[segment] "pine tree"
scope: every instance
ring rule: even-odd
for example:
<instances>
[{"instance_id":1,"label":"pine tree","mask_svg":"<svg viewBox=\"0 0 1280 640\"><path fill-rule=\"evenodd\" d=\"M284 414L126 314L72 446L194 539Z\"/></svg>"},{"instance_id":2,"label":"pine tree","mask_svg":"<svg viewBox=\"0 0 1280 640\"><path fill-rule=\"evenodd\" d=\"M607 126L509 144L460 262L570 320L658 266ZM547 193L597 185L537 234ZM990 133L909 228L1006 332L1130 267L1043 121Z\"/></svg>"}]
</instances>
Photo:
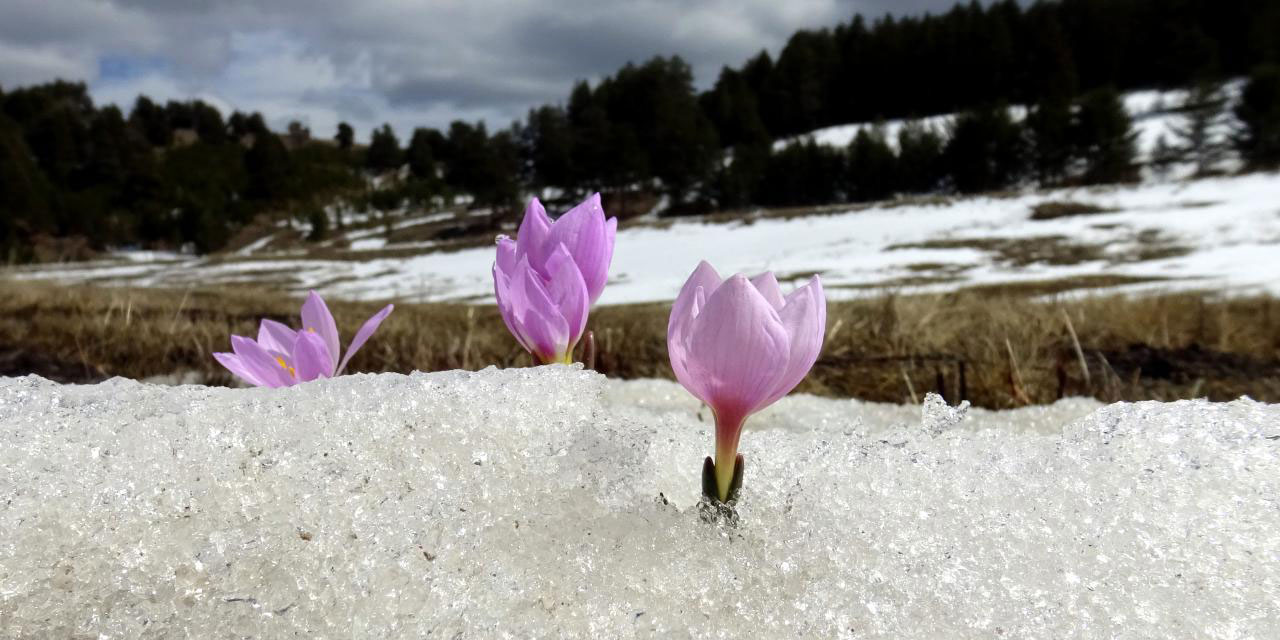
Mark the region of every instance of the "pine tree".
<instances>
[{"instance_id":1,"label":"pine tree","mask_svg":"<svg viewBox=\"0 0 1280 640\"><path fill-rule=\"evenodd\" d=\"M351 149L354 143L354 130L351 125L345 122L340 122L337 127L337 132L334 138L340 149L345 150Z\"/></svg>"},{"instance_id":2,"label":"pine tree","mask_svg":"<svg viewBox=\"0 0 1280 640\"><path fill-rule=\"evenodd\" d=\"M1250 76L1234 113L1241 125L1235 135L1235 145L1247 165L1252 168L1268 169L1280 167L1280 66L1267 66L1256 69Z\"/></svg>"},{"instance_id":3,"label":"pine tree","mask_svg":"<svg viewBox=\"0 0 1280 640\"><path fill-rule=\"evenodd\" d=\"M1060 183L1065 176L1072 157L1072 114L1070 100L1055 95L1036 105L1027 116L1025 124L1029 138L1031 158L1038 180L1042 186L1051 186Z\"/></svg>"},{"instance_id":4,"label":"pine tree","mask_svg":"<svg viewBox=\"0 0 1280 640\"><path fill-rule=\"evenodd\" d=\"M1085 169L1082 179L1087 184L1126 182L1136 180L1138 175L1136 162L1136 133L1133 129L1131 119L1118 93L1113 88L1103 88L1089 93L1080 99L1073 125L1075 152L1084 159Z\"/></svg>"},{"instance_id":5,"label":"pine tree","mask_svg":"<svg viewBox=\"0 0 1280 640\"><path fill-rule=\"evenodd\" d=\"M1154 174L1158 179L1163 180L1168 177L1175 164L1183 160L1184 156L1179 147L1169 144L1165 135L1161 134L1157 137L1149 162L1151 168Z\"/></svg>"},{"instance_id":6,"label":"pine tree","mask_svg":"<svg viewBox=\"0 0 1280 640\"><path fill-rule=\"evenodd\" d=\"M897 188L903 192L916 193L932 192L939 187L942 177L942 158L944 145L941 136L932 128L917 122L911 122L900 128L898 136L897 180Z\"/></svg>"},{"instance_id":7,"label":"pine tree","mask_svg":"<svg viewBox=\"0 0 1280 640\"><path fill-rule=\"evenodd\" d=\"M1178 146L1183 155L1196 164L1196 176L1209 175L1223 158L1228 147L1224 135L1226 98L1219 83L1201 80L1189 93L1180 108L1183 122L1173 128L1173 132L1178 142Z\"/></svg>"},{"instance_id":8,"label":"pine tree","mask_svg":"<svg viewBox=\"0 0 1280 640\"><path fill-rule=\"evenodd\" d=\"M1014 184L1022 178L1026 152L1022 128L1011 119L1007 107L998 105L962 113L955 122L944 155L944 163L956 189L963 193L997 190Z\"/></svg>"},{"instance_id":9,"label":"pine tree","mask_svg":"<svg viewBox=\"0 0 1280 640\"><path fill-rule=\"evenodd\" d=\"M878 128L871 130L861 128L849 146L847 163L848 171L847 185L850 198L855 201L871 201L883 199L891 195L897 182L897 169L895 156L885 140L882 131Z\"/></svg>"},{"instance_id":10,"label":"pine tree","mask_svg":"<svg viewBox=\"0 0 1280 640\"><path fill-rule=\"evenodd\" d=\"M416 128L413 133L405 153L405 159L413 176L420 180L434 181L436 177L436 162L432 142L432 136L430 130L423 128Z\"/></svg>"},{"instance_id":11,"label":"pine tree","mask_svg":"<svg viewBox=\"0 0 1280 640\"><path fill-rule=\"evenodd\" d=\"M365 166L374 171L387 171L398 169L403 161L398 140L389 124L384 124L382 127L373 131L366 155Z\"/></svg>"}]
</instances>

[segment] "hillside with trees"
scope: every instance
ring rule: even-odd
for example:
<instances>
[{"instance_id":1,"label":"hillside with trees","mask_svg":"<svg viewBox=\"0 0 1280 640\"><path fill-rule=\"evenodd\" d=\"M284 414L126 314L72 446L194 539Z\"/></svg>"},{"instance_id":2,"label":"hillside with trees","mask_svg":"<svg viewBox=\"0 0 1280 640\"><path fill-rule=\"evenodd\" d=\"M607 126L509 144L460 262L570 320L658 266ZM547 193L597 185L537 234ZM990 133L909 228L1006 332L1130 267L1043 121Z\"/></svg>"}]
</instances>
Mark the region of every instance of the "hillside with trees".
<instances>
[{"instance_id":1,"label":"hillside with trees","mask_svg":"<svg viewBox=\"0 0 1280 640\"><path fill-rule=\"evenodd\" d=\"M64 81L0 91L0 249L8 262L75 259L109 247L130 247L218 251L254 221L311 220L312 240L323 239L331 206L383 209L441 206L462 195L473 206L509 212L528 191L559 194L567 201L600 189L626 213L630 203L664 198L668 216L758 205L778 206L873 200L908 193L987 191L1022 184L1057 185L1132 181L1138 177L1133 129L1120 92L1142 88L1193 87L1176 140L1163 141L1151 163L1194 162L1200 173L1209 173L1230 145L1250 169L1270 169L1280 164L1280 3L1252 0L1070 0L1022 6L1010 0L988 5L962 4L943 14L866 20L861 15L833 28L796 32L775 57L763 51L736 68L724 67L712 88L699 94L689 65L674 55L628 65L595 83L577 82L562 103L531 108L524 120L493 132L483 123L453 122L446 130L377 128L363 146L349 124L315 136L298 122L281 132L271 132L260 114L224 113L201 101L157 103L141 95L127 113L113 105L94 105L84 84ZM774 140L830 125L912 118L957 113L947 127L906 126L892 140L880 129L861 131L845 150L807 142L775 147ZM1230 77L1248 77L1238 102L1228 105L1219 84ZM1025 106L1026 118L1013 118L1009 105ZM1235 123L1226 137L1213 137L1230 119Z\"/></svg>"}]
</instances>

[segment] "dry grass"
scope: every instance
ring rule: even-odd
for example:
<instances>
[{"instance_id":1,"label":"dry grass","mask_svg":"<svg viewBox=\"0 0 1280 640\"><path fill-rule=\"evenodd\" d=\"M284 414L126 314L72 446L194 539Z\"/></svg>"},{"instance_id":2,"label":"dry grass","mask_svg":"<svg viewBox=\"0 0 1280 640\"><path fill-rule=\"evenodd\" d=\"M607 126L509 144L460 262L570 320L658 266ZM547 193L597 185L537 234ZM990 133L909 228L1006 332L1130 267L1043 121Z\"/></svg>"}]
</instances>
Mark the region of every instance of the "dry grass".
<instances>
[{"instance_id":1,"label":"dry grass","mask_svg":"<svg viewBox=\"0 0 1280 640\"><path fill-rule=\"evenodd\" d=\"M1268 297L1212 302L1196 295L1130 298L1093 297L1046 302L1027 299L1021 291L987 290L946 295L900 296L831 304L824 353L800 390L823 395L900 402L934 389L951 400L968 399L980 406L1007 407L1052 401L1065 395L1092 395L1105 400L1169 399L1204 396L1220 401L1247 394L1259 400L1280 402L1280 303ZM140 378L191 371L211 383L230 383L230 378L208 354L229 348L229 333L253 335L260 316L295 323L298 302L268 291L232 288L215 292L57 286L27 282L0 282L0 373L13 376L32 372L63 381L92 381L115 375ZM352 364L352 371L397 371L526 366L531 362L508 335L493 306L439 305L400 305ZM597 337L597 369L616 378L671 377L665 349L666 305L633 305L597 309L590 320ZM343 336L349 337L379 303L332 303Z\"/></svg>"}]
</instances>

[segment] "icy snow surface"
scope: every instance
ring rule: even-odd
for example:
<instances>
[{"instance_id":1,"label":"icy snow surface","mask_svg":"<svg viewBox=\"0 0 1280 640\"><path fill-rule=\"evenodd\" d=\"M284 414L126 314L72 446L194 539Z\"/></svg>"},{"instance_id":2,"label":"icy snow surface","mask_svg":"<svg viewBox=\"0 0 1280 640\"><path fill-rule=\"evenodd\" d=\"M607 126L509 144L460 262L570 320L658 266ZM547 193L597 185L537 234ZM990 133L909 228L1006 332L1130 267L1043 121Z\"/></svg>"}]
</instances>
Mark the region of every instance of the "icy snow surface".
<instances>
[{"instance_id":1,"label":"icy snow surface","mask_svg":"<svg viewBox=\"0 0 1280 640\"><path fill-rule=\"evenodd\" d=\"M1280 173L1256 173L1243 176L1125 186L1048 190L1003 197L979 196L934 202L927 200L882 203L826 215L719 222L680 220L665 226L636 226L620 229L603 304L672 300L699 260L707 259L723 273L775 271L780 279L800 283L813 273L821 273L829 299L876 295L886 291L917 292L951 291L967 286L1121 276L1134 282L1112 290L1206 290L1235 294L1280 293ZM492 303L492 246L479 248L360 260L321 260L277 256L228 262L191 258L184 262L133 263L107 262L17 268L9 272L16 277L137 286L205 287L244 282L281 283L298 294L315 287L327 297L405 302L462 301ZM1031 219L1033 207L1048 202L1074 202L1094 205L1105 212L1046 220ZM998 247L1001 243L1039 249L1043 255L1026 264L1005 260ZM1072 261L1071 246L1099 249ZM1050 259L1053 247L1063 247L1068 259ZM382 239L366 238L379 247Z\"/></svg>"},{"instance_id":2,"label":"icy snow surface","mask_svg":"<svg viewBox=\"0 0 1280 640\"><path fill-rule=\"evenodd\" d=\"M756 417L742 442L748 471L736 529L703 523L695 505L701 458L711 450L710 425L698 419L698 406L672 382L615 382L567 366L520 370L347 376L277 391L155 386L117 379L93 386L60 386L34 377L0 381L0 638L320 637L833 638L1275 638L1280 627L1280 407L1251 402L1100 405L1081 399L1000 414L792 397Z\"/></svg>"}]
</instances>

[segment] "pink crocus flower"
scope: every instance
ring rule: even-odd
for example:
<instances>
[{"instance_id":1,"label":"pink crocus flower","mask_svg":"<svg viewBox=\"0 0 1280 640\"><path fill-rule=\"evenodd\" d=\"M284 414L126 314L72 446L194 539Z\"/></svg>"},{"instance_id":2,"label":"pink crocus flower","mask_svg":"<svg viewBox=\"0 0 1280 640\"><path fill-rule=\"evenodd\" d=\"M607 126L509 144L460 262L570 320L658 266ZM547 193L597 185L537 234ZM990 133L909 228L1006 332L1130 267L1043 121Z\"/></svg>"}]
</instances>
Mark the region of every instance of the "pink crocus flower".
<instances>
[{"instance_id":1,"label":"pink crocus flower","mask_svg":"<svg viewBox=\"0 0 1280 640\"><path fill-rule=\"evenodd\" d=\"M606 218L597 193L552 222L536 197L529 203L515 240L501 235L497 242L497 257L493 269L495 293L499 310L511 334L542 364L570 362L574 348L585 330L590 307L599 297L607 280L616 234L617 218Z\"/></svg>"},{"instance_id":2,"label":"pink crocus flower","mask_svg":"<svg viewBox=\"0 0 1280 640\"><path fill-rule=\"evenodd\" d=\"M671 364L679 383L714 410L716 424L714 472L719 501L728 501L735 470L741 429L747 418L790 392L810 370L821 349L826 325L826 301L818 276L784 297L775 276L769 271L750 279L738 273L724 281L706 261L700 263L683 287L673 306L668 326L668 347Z\"/></svg>"},{"instance_id":3,"label":"pink crocus flower","mask_svg":"<svg viewBox=\"0 0 1280 640\"><path fill-rule=\"evenodd\" d=\"M351 358L373 334L381 323L395 308L390 303L367 320L357 332L343 357L339 360L340 351L339 336L335 320L324 301L315 291L311 291L301 310L303 330L294 330L281 323L266 318L261 321L257 340L235 335L231 337L232 353L218 352L213 354L215 359L235 375L254 386L277 387L291 386L303 382L340 375Z\"/></svg>"}]
</instances>

